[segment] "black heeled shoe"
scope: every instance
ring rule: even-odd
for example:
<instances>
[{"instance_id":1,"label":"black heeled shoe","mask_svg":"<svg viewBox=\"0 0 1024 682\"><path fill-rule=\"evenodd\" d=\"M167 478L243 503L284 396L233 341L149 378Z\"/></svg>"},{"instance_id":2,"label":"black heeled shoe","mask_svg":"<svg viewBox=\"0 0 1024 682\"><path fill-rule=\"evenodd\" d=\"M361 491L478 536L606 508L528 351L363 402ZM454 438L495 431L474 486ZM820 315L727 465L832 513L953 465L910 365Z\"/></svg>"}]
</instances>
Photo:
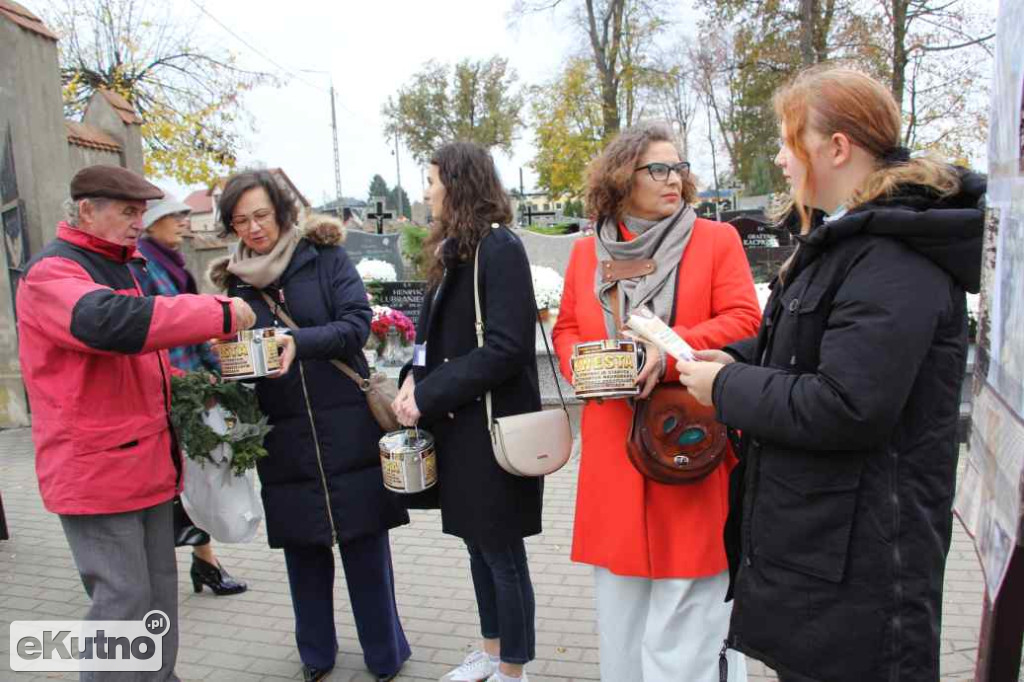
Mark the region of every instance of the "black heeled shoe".
<instances>
[{"instance_id":1,"label":"black heeled shoe","mask_svg":"<svg viewBox=\"0 0 1024 682\"><path fill-rule=\"evenodd\" d=\"M333 668L323 669L316 668L305 664L303 664L302 671L304 682L319 682L327 678Z\"/></svg>"},{"instance_id":2,"label":"black heeled shoe","mask_svg":"<svg viewBox=\"0 0 1024 682\"><path fill-rule=\"evenodd\" d=\"M200 593L204 585L209 587L217 596L232 595L247 591L247 583L234 579L222 566L210 564L193 554L190 573L195 593Z\"/></svg>"},{"instance_id":3,"label":"black heeled shoe","mask_svg":"<svg viewBox=\"0 0 1024 682\"><path fill-rule=\"evenodd\" d=\"M396 678L400 673L403 666L404 668L404 661L397 671L390 673L371 673L375 675L377 682L390 682Z\"/></svg>"}]
</instances>

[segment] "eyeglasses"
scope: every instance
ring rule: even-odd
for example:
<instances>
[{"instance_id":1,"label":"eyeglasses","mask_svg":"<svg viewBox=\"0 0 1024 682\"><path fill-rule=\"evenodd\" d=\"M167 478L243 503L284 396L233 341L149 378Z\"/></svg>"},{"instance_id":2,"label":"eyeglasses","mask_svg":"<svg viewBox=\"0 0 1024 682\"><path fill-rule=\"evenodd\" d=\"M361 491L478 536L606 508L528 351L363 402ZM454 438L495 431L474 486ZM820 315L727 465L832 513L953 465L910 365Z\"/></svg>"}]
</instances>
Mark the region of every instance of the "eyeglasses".
<instances>
[{"instance_id":1,"label":"eyeglasses","mask_svg":"<svg viewBox=\"0 0 1024 682\"><path fill-rule=\"evenodd\" d=\"M651 163L635 168L634 172L640 171L646 169L649 173L652 179L659 182L666 182L670 176L671 171L675 171L681 179L686 179L690 171L690 163L684 161L676 164L669 164L658 162Z\"/></svg>"},{"instance_id":2,"label":"eyeglasses","mask_svg":"<svg viewBox=\"0 0 1024 682\"><path fill-rule=\"evenodd\" d=\"M235 230L246 229L250 226L250 221L258 223L261 227L265 227L274 215L274 210L267 208L256 211L249 216L241 215L232 217L231 224Z\"/></svg>"}]
</instances>

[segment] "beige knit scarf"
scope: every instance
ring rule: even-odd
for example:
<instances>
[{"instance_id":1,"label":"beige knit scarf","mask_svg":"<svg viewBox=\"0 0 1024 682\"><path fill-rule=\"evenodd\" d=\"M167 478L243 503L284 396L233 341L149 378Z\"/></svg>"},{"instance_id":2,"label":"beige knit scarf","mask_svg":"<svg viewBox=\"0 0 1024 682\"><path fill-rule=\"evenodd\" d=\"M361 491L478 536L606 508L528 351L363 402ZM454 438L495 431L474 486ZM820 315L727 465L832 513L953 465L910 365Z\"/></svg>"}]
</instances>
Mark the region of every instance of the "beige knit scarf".
<instances>
[{"instance_id":1,"label":"beige knit scarf","mask_svg":"<svg viewBox=\"0 0 1024 682\"><path fill-rule=\"evenodd\" d=\"M260 254L252 250L240 241L227 266L227 270L245 282L259 289L263 289L277 281L287 268L302 238L301 230L293 226L281 234L273 249L265 254Z\"/></svg>"}]
</instances>

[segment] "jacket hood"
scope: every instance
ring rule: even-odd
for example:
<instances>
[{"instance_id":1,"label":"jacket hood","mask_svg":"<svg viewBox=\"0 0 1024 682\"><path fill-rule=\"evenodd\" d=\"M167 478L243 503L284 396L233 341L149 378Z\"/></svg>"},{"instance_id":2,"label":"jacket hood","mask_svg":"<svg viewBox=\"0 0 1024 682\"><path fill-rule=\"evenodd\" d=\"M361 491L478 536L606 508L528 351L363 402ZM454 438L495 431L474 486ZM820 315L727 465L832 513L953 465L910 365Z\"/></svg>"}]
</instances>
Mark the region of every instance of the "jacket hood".
<instances>
[{"instance_id":1,"label":"jacket hood","mask_svg":"<svg viewBox=\"0 0 1024 682\"><path fill-rule=\"evenodd\" d=\"M345 241L346 231L342 222L338 219L331 216L320 214L309 214L295 229L301 230L303 239L317 246L331 247L340 245ZM218 290L227 291L230 273L226 270L232 256L226 256L211 261L206 274L207 280Z\"/></svg>"},{"instance_id":2,"label":"jacket hood","mask_svg":"<svg viewBox=\"0 0 1024 682\"><path fill-rule=\"evenodd\" d=\"M968 292L977 293L980 289L985 206L986 176L957 167L962 185L956 194L943 198L923 186L907 186L899 188L893 195L857 207L840 219L822 224L801 240L808 245L820 246L862 233L896 239L927 258L947 272Z\"/></svg>"}]
</instances>

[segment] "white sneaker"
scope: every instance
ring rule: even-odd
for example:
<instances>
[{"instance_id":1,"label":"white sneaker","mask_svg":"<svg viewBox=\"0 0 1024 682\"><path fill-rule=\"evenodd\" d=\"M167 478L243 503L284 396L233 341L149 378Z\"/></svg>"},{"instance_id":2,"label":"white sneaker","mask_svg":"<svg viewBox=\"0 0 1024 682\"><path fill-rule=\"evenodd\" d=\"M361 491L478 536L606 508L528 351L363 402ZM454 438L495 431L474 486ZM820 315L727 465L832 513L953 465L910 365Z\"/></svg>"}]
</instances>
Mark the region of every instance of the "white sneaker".
<instances>
[{"instance_id":1,"label":"white sneaker","mask_svg":"<svg viewBox=\"0 0 1024 682\"><path fill-rule=\"evenodd\" d=\"M467 655L462 664L442 677L439 682L478 682L491 679L497 671L499 666L498 662L493 662L485 652L477 650Z\"/></svg>"},{"instance_id":2,"label":"white sneaker","mask_svg":"<svg viewBox=\"0 0 1024 682\"><path fill-rule=\"evenodd\" d=\"M496 671L491 677L487 678L486 682L501 682ZM520 682L529 682L525 669L522 673L520 678L518 678Z\"/></svg>"}]
</instances>

